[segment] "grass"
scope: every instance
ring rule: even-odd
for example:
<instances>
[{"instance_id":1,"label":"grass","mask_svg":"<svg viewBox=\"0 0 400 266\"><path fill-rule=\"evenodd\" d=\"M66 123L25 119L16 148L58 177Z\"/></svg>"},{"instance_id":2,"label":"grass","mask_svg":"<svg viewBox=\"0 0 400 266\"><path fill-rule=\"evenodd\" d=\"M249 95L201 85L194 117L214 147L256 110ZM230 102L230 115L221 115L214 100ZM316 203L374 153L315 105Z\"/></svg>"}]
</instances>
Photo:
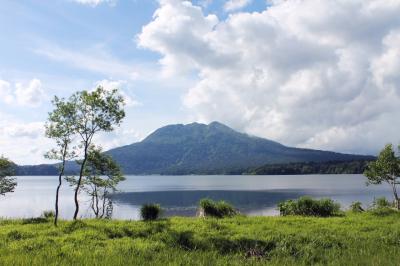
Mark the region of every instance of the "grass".
<instances>
[{"instance_id":1,"label":"grass","mask_svg":"<svg viewBox=\"0 0 400 266\"><path fill-rule=\"evenodd\" d=\"M348 213L342 217L323 218L290 216L284 217L248 217L240 216L222 219L174 218L148 222L139 221L85 220L74 222L60 221L60 225L57 229L47 219L9 220L0 220L0 265L266 265L398 265L400 252L400 213L392 213L383 215L367 213Z\"/></svg>"}]
</instances>

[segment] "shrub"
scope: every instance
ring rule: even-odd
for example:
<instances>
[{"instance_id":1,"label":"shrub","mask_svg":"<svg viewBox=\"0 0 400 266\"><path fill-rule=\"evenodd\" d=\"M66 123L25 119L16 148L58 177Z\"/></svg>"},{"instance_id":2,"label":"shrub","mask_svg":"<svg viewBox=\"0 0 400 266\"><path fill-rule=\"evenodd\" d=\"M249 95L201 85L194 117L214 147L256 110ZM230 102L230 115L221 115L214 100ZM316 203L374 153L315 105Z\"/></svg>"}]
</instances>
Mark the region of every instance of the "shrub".
<instances>
[{"instance_id":1,"label":"shrub","mask_svg":"<svg viewBox=\"0 0 400 266\"><path fill-rule=\"evenodd\" d=\"M228 203L224 201L219 201L217 202L210 199L202 199L199 204L204 216L217 217L215 218L231 217L237 214L238 213L234 208L233 206Z\"/></svg>"},{"instance_id":2,"label":"shrub","mask_svg":"<svg viewBox=\"0 0 400 266\"><path fill-rule=\"evenodd\" d=\"M56 217L55 216L55 212L51 210L46 210L48 211L43 211L42 215L40 216L47 219L52 218Z\"/></svg>"},{"instance_id":3,"label":"shrub","mask_svg":"<svg viewBox=\"0 0 400 266\"><path fill-rule=\"evenodd\" d=\"M312 198L307 196L298 198L298 200L289 200L282 202L278 204L278 208L282 216L291 215L314 216L326 217L339 215L340 209L340 204L336 203L331 199L325 198L318 200Z\"/></svg>"},{"instance_id":4,"label":"shrub","mask_svg":"<svg viewBox=\"0 0 400 266\"><path fill-rule=\"evenodd\" d=\"M373 215L380 216L385 216L390 215L396 212L397 211L393 209L394 205L388 201L385 197L381 197L379 198L375 198L372 205L371 209L369 210Z\"/></svg>"},{"instance_id":5,"label":"shrub","mask_svg":"<svg viewBox=\"0 0 400 266\"><path fill-rule=\"evenodd\" d=\"M362 207L362 203L358 201L354 201L356 202L352 202L352 204L350 205L350 209L352 212L361 213L359 212L364 212L364 209Z\"/></svg>"},{"instance_id":6,"label":"shrub","mask_svg":"<svg viewBox=\"0 0 400 266\"><path fill-rule=\"evenodd\" d=\"M146 221L158 219L161 213L161 209L160 205L156 204L146 204L141 207L140 212L141 218Z\"/></svg>"},{"instance_id":7,"label":"shrub","mask_svg":"<svg viewBox=\"0 0 400 266\"><path fill-rule=\"evenodd\" d=\"M375 209L388 208L392 207L392 206L388 200L384 197L379 197L381 198L374 198L373 204L372 208Z\"/></svg>"}]
</instances>

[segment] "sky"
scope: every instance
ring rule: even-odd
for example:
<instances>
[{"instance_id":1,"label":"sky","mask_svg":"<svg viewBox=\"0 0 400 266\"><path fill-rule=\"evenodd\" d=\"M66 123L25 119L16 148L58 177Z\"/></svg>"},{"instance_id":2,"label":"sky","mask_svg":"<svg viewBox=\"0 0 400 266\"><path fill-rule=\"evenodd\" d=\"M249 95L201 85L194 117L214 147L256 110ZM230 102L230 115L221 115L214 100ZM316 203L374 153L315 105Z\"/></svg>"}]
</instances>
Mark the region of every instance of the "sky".
<instances>
[{"instance_id":1,"label":"sky","mask_svg":"<svg viewBox=\"0 0 400 266\"><path fill-rule=\"evenodd\" d=\"M126 117L122 126L111 133L99 135L95 141L107 149L140 141L157 128L169 124L219 121L239 131L281 142L286 145L361 154L375 154L387 143L399 144L400 138L400 0L198 0L194 1L172 0L2 0L0 6L0 153L19 164L47 163L42 155L55 144L44 137L44 122L52 109L51 100L54 96L67 97L79 90L90 90L100 85L109 88L119 88L126 101Z\"/></svg>"}]
</instances>

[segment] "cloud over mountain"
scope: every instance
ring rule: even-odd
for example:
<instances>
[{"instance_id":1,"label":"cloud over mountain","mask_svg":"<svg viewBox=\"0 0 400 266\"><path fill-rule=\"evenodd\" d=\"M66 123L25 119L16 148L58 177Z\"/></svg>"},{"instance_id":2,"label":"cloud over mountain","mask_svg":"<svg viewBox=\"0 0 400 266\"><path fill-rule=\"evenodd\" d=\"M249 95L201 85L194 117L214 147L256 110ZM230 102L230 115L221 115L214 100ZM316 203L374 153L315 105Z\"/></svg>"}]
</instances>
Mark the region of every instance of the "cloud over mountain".
<instances>
[{"instance_id":1,"label":"cloud over mountain","mask_svg":"<svg viewBox=\"0 0 400 266\"><path fill-rule=\"evenodd\" d=\"M220 120L247 132L277 140L291 145L354 152L375 152L386 142L398 142L400 107L400 18L400 2L396 0L357 0L353 1L335 0L330 1L308 0L272 0L263 12L241 12L233 14L223 21L213 14L205 15L202 8L187 1L161 0L152 21L144 27L138 38L139 45L162 54L161 63L167 76L194 72L198 74L198 83L188 90L184 98L184 103L200 121Z\"/></svg>"}]
</instances>

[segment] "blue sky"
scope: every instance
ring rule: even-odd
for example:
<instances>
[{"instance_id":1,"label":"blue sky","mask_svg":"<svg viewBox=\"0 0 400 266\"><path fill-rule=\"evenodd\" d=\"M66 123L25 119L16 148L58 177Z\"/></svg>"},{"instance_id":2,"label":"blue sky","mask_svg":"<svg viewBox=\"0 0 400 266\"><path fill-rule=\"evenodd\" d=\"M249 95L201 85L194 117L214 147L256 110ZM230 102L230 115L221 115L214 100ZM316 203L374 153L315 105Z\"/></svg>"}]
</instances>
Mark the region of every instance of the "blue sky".
<instances>
[{"instance_id":1,"label":"blue sky","mask_svg":"<svg viewBox=\"0 0 400 266\"><path fill-rule=\"evenodd\" d=\"M17 148L4 141L0 147L0 153L9 156L18 163L30 163L45 162L41 157L42 149L38 149L37 141L44 141L40 138L35 140L36 134L41 134L38 123L43 122L51 108L50 100L55 95L68 97L73 91L92 88L100 81L120 82L125 94L138 104L127 105L127 115L124 127L127 132L122 140L111 143L110 147L121 144L128 144L139 140L158 127L171 123L181 123L190 122L191 118L182 103L181 98L187 88L191 86L196 78L195 74L171 79L160 77L159 53L138 47L136 39L143 26L150 22L155 11L159 6L159 2L151 0L126 0L82 3L71 0L41 1L25 1L4 0L0 6L0 80L7 82L11 92L19 82L22 87L27 87L33 79L40 80L41 99L31 99L37 102L16 104L16 100L9 103L0 102L0 116L3 116L3 126L17 127L8 132L8 140L19 137L32 139L22 142L32 144L32 148L28 150ZM229 14L223 10L224 1L215 1L209 5L199 2L204 8L204 13L215 13L224 18ZM265 6L252 4L245 8L252 9ZM34 128L22 128L22 125L30 125ZM112 135L108 138L116 138L118 135ZM22 131L21 135L15 131Z\"/></svg>"},{"instance_id":2,"label":"blue sky","mask_svg":"<svg viewBox=\"0 0 400 266\"><path fill-rule=\"evenodd\" d=\"M177 123L220 121L240 131L278 141L293 146L366 154L374 154L387 142L399 143L398 126L400 96L400 39L399 2L379 0L331 1L305 0L192 0L55 0L51 1L3 0L0 6L0 153L19 163L30 164L46 162L42 155L53 144L43 136L43 124L51 107L50 101L54 95L67 97L77 90L91 89L98 85L120 88L128 103L126 107L127 116L122 127L113 133L99 136L98 140L106 149L139 141L160 126Z\"/></svg>"}]
</instances>

